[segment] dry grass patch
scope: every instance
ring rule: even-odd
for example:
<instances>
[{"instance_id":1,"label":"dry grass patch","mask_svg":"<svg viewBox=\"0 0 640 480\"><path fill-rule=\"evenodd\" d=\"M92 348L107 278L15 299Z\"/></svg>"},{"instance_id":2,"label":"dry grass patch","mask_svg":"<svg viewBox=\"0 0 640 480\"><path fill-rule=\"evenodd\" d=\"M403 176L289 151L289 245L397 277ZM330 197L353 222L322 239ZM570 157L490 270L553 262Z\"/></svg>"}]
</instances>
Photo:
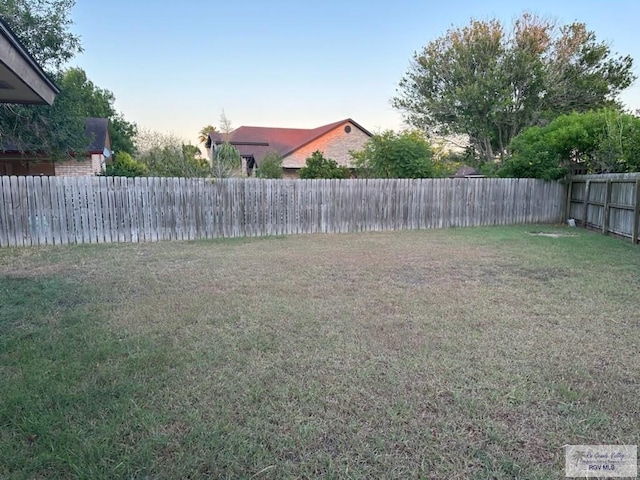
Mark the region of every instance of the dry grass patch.
<instances>
[{"instance_id":1,"label":"dry grass patch","mask_svg":"<svg viewBox=\"0 0 640 480\"><path fill-rule=\"evenodd\" d=\"M21 318L3 337L2 369L12 373L8 396L0 404L0 457L17 451L27 442L33 446L0 470L7 478L68 476L80 478L284 478L563 478L564 444L635 443L638 437L637 415L640 411L638 341L637 284L640 250L620 241L572 229L572 237L531 236L530 229L517 227L350 235L326 235L210 242L96 246L0 251L4 289L13 288L15 281L58 282L53 290L39 288L2 305L0 320L6 324L20 311ZM54 376L39 379L40 394L19 383L38 377L44 355ZM46 401L62 388L83 392L55 409ZM34 394L44 398L40 415L30 411ZM55 360L60 350L76 349L65 365ZM544 231L564 235L567 229L544 227ZM36 338L25 338L20 329L36 332ZM25 358L24 348L41 352ZM60 436L49 429L63 424ZM76 376L63 374L70 364ZM48 455L49 448L66 455ZM36 427L27 419L36 415Z\"/></svg>"}]
</instances>

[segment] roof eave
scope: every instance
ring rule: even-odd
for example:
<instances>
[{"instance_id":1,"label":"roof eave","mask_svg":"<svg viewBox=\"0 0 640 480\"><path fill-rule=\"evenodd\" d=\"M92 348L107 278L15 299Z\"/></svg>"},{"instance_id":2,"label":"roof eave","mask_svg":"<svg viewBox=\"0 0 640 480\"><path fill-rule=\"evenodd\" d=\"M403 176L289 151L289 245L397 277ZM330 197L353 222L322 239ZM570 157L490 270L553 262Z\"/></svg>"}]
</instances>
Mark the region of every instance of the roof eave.
<instances>
[{"instance_id":1,"label":"roof eave","mask_svg":"<svg viewBox=\"0 0 640 480\"><path fill-rule=\"evenodd\" d=\"M60 93L59 89L37 63L4 21L0 18L0 62L12 81L18 81L18 86L22 91L29 92L29 96L19 94L16 98L0 96L1 103L52 104L56 95ZM12 90L16 90L15 86Z\"/></svg>"}]
</instances>

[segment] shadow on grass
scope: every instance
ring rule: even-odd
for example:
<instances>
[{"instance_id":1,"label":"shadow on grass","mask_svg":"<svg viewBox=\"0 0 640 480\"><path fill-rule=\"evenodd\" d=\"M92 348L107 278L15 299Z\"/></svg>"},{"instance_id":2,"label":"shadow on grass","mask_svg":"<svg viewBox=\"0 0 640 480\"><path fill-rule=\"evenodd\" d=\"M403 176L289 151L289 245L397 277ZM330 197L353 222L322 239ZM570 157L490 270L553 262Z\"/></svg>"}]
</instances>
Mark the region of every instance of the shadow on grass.
<instances>
[{"instance_id":1,"label":"shadow on grass","mask_svg":"<svg viewBox=\"0 0 640 480\"><path fill-rule=\"evenodd\" d=\"M0 478L133 478L153 462L154 441L150 432L158 414L145 407L145 403L156 382L161 382L171 351L143 339L120 338L102 325L99 310L91 301L95 296L90 287L57 277L34 279L0 277L0 372L3 382L0 398ZM129 471L131 465L136 465L136 471Z\"/></svg>"}]
</instances>

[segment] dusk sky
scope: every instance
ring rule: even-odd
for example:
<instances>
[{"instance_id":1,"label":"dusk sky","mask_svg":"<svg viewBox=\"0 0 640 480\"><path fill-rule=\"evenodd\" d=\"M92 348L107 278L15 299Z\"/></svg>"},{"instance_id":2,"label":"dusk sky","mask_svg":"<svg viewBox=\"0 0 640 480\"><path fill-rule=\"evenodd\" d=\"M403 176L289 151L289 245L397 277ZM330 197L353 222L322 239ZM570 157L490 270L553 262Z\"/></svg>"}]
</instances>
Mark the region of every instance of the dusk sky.
<instances>
[{"instance_id":1,"label":"dusk sky","mask_svg":"<svg viewBox=\"0 0 640 480\"><path fill-rule=\"evenodd\" d=\"M497 18L508 23L525 11L553 18L564 24L580 20L595 32L598 39L609 43L613 51L634 57L634 73L640 75L640 3L636 0L585 1L539 0L534 2L497 0L440 2L422 0L362 1L239 0L223 2L196 0L142 2L127 0L94 1L78 0L73 10L73 31L81 36L84 49L70 64L83 68L94 83L113 92L116 97L116 108L141 127L175 134L195 144L199 129L209 123L217 126L223 109L234 128L244 125L311 128L350 117L371 131L403 128L401 115L390 106L398 82L407 69L413 53L452 27L464 26L471 18L486 19ZM622 97L629 109L640 109L640 87L637 82Z\"/></svg>"}]
</instances>

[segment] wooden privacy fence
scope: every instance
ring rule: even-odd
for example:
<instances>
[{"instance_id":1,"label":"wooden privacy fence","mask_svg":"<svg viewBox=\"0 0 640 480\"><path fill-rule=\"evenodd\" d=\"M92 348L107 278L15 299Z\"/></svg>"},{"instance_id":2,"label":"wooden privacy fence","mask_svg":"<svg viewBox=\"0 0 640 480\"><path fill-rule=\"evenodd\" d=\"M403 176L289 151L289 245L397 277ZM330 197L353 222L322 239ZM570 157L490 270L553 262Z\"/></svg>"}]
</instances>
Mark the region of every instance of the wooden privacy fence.
<instances>
[{"instance_id":1,"label":"wooden privacy fence","mask_svg":"<svg viewBox=\"0 0 640 480\"><path fill-rule=\"evenodd\" d=\"M566 187L560 183L529 179L454 179L284 180L230 179L219 181L203 179L94 177L6 177L0 177L0 246L14 246L88 243L132 242L291 234L413 229L464 226L561 222L564 218Z\"/></svg>"},{"instance_id":2,"label":"wooden privacy fence","mask_svg":"<svg viewBox=\"0 0 640 480\"><path fill-rule=\"evenodd\" d=\"M620 236L628 238L634 243L640 242L638 235L640 224L640 173L628 174L582 175L572 177L569 183L567 202L567 215L583 227L601 230L605 234L613 233Z\"/></svg>"}]
</instances>

